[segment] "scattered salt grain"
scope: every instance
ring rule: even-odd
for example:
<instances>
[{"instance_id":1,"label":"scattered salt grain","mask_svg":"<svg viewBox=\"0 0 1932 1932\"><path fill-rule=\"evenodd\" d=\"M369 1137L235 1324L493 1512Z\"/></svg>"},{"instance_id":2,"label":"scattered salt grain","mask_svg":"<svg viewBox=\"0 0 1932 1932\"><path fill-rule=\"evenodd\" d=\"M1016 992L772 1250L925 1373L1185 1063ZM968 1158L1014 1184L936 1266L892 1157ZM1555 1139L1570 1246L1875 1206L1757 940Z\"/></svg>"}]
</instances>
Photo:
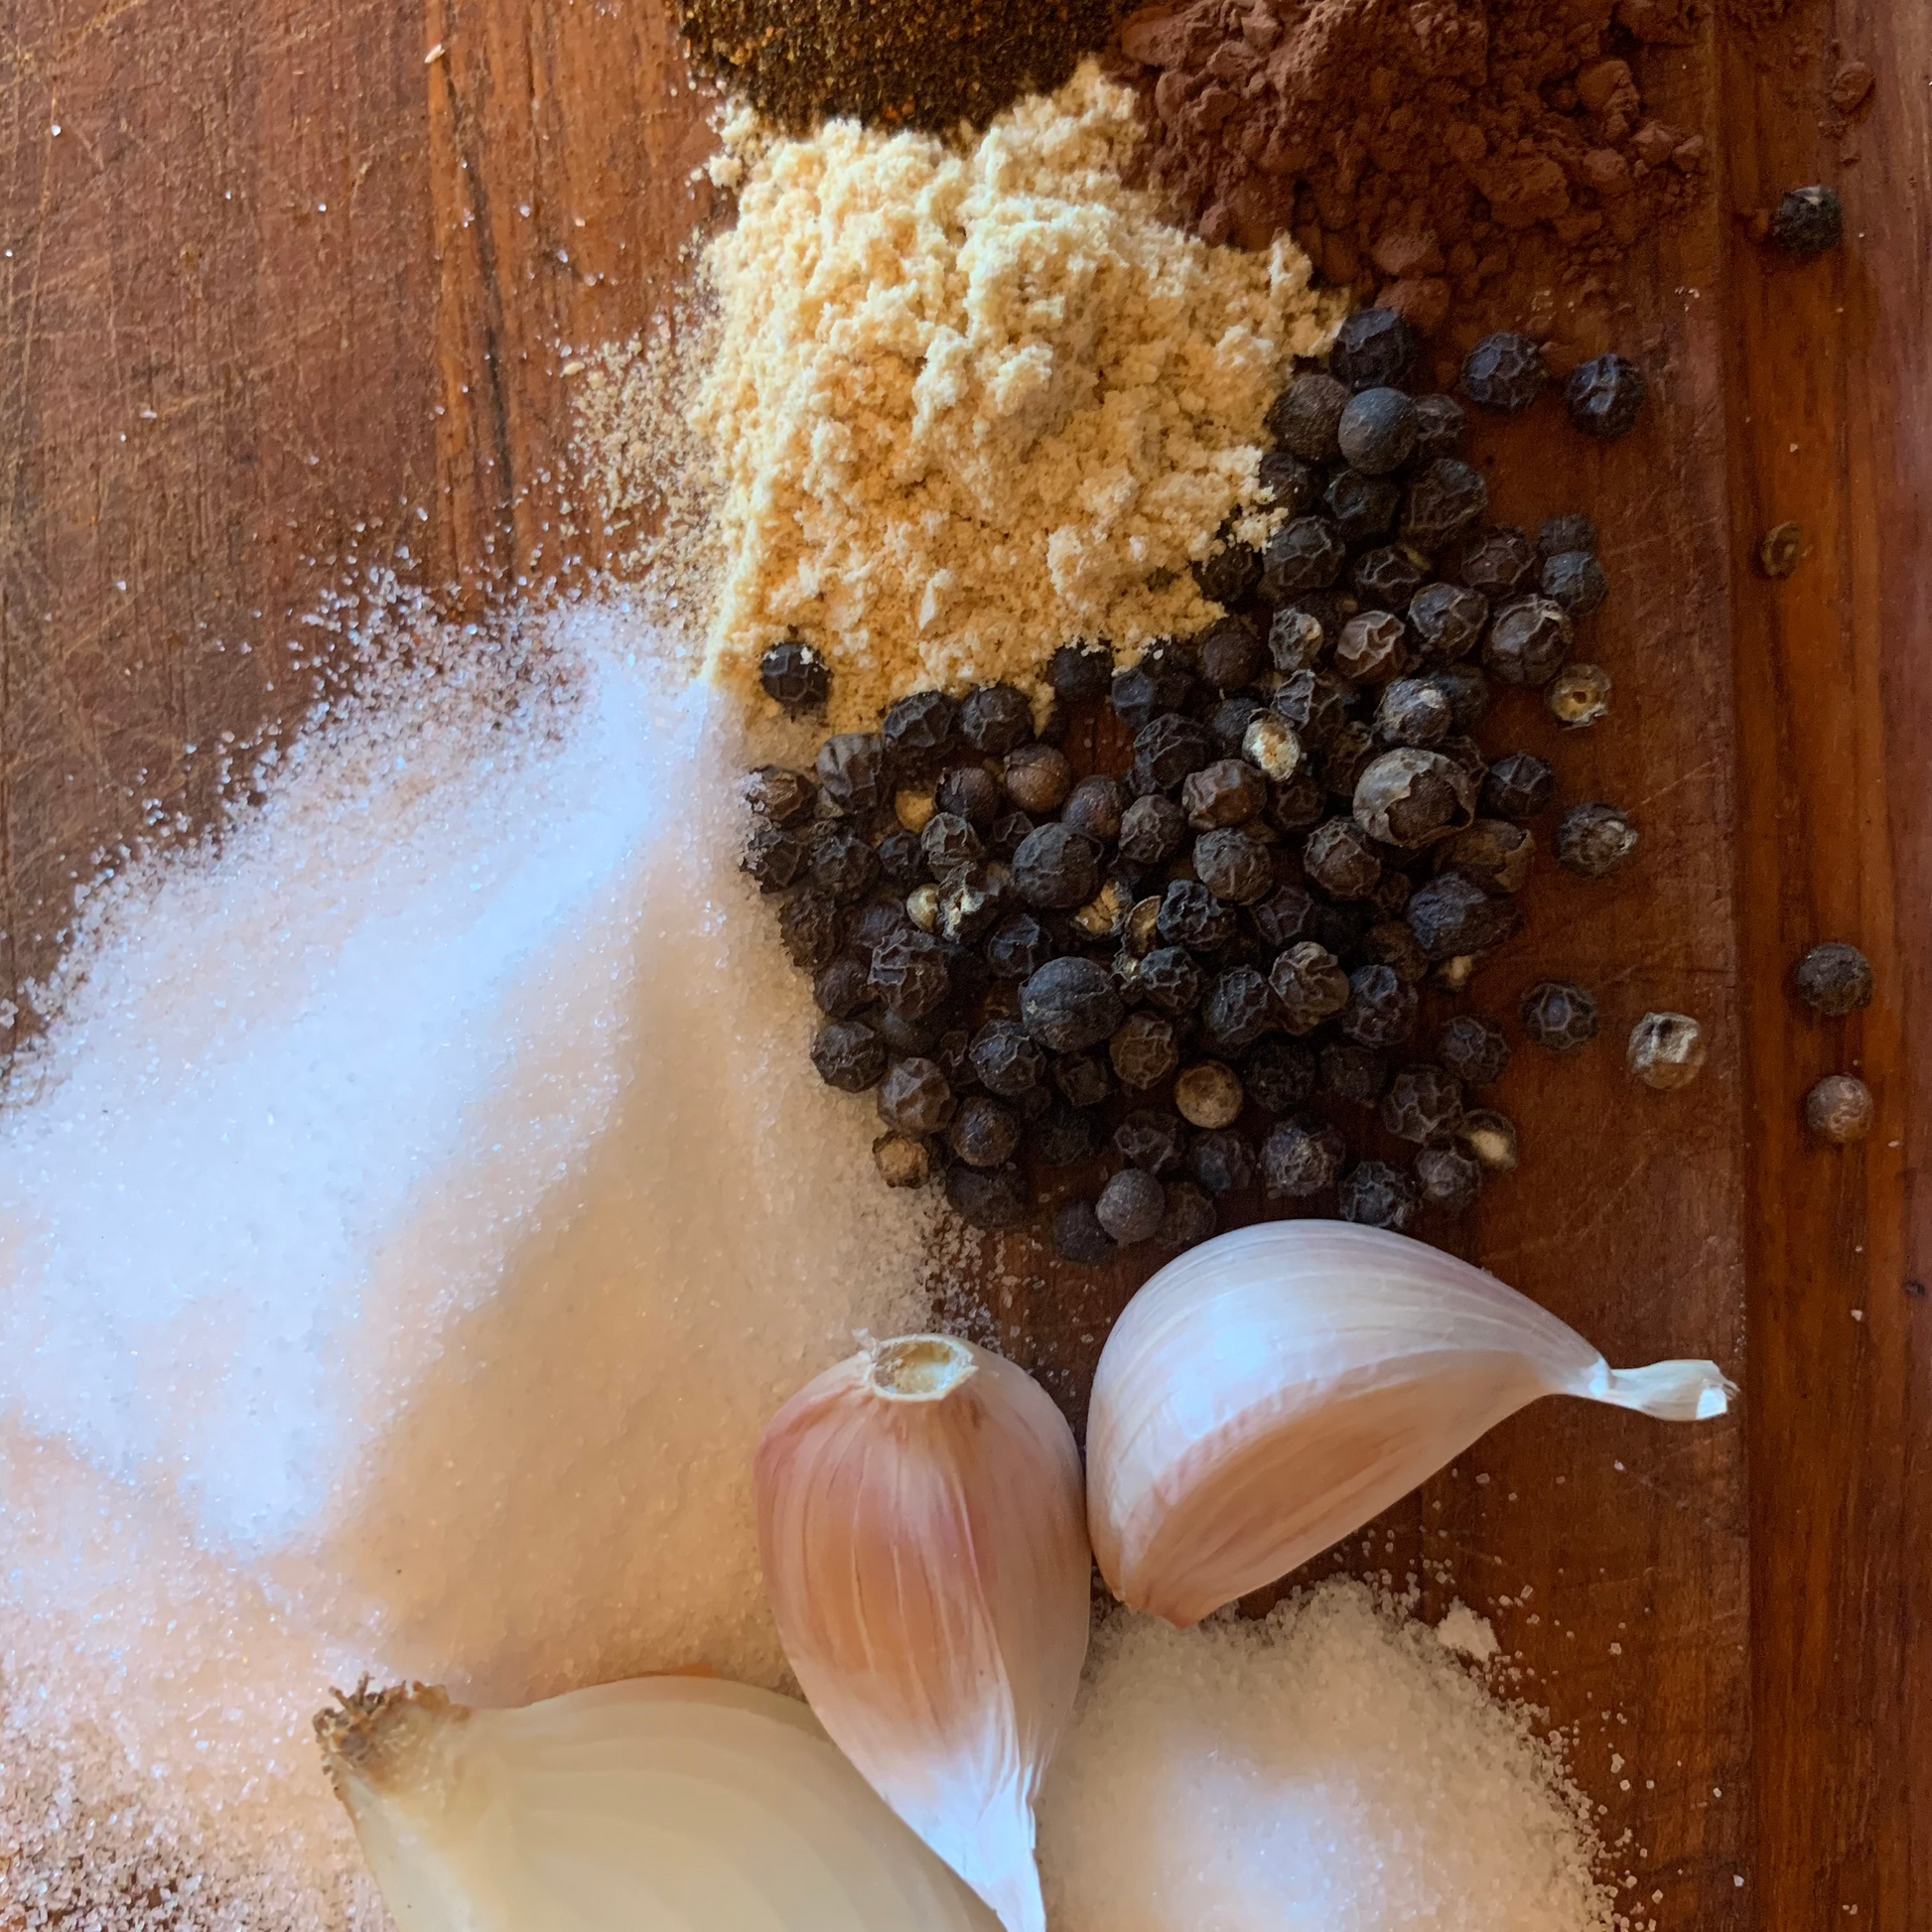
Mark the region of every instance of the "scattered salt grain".
<instances>
[{"instance_id":1,"label":"scattered salt grain","mask_svg":"<svg viewBox=\"0 0 1932 1932\"><path fill-rule=\"evenodd\" d=\"M755 1438L777 1401L871 1330L918 1321L931 1208L873 1185L867 1118L817 1082L798 1041L809 1008L750 885L734 872L744 746L718 697L667 672L655 637L609 612L560 621L548 674L512 707L424 679L286 750L272 800L210 852L141 866L99 894L53 1025L0 1128L0 1872L45 1889L30 1924L337 1927L371 1903L307 1728L331 1682L422 1676L480 1703L521 1702L585 1682L693 1663L771 1684L783 1661L760 1591L749 1472ZM185 1917L173 1889L202 1887Z\"/></svg>"},{"instance_id":2,"label":"scattered salt grain","mask_svg":"<svg viewBox=\"0 0 1932 1932\"><path fill-rule=\"evenodd\" d=\"M1054 1932L1610 1932L1614 1892L1597 1880L1587 1803L1568 1782L1554 1746L1537 1736L1526 1709L1494 1698L1431 1629L1361 1584L1339 1579L1284 1602L1260 1623L1221 1617L1188 1634L1122 1612L1098 1630L1075 1726L1049 1778L1041 1813L1041 1857Z\"/></svg>"}]
</instances>

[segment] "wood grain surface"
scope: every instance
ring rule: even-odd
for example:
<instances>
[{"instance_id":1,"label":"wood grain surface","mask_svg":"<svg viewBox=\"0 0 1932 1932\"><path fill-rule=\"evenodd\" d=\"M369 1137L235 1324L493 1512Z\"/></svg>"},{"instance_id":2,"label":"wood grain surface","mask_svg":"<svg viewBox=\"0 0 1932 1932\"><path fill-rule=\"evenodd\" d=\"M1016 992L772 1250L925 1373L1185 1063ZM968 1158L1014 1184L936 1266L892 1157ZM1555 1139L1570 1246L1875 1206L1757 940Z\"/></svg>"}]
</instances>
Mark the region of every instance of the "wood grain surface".
<instances>
[{"instance_id":1,"label":"wood grain surface","mask_svg":"<svg viewBox=\"0 0 1932 1932\"><path fill-rule=\"evenodd\" d=\"M1632 262L1604 339L1645 361L1658 400L1635 436L1587 448L1549 410L1478 437L1504 517L1588 509L1617 589L1591 647L1618 680L1613 724L1561 747L1566 793L1625 802L1646 833L1640 861L1608 886L1542 877L1527 938L1485 970L1476 1005L1506 1015L1529 978L1570 973L1602 998L1604 1037L1575 1064L1520 1050L1501 1099L1525 1128L1525 1173L1486 1201L1454 1243L1585 1328L1615 1360L1714 1352L1746 1384L1740 1420L1694 1432L1549 1403L1510 1422L1343 1558L1475 1602L1535 1672L1528 1689L1578 1734L1577 1761L1637 1910L1668 1927L1932 1928L1932 1834L1911 1803L1932 1770L1932 1669L1917 1609L1932 1579L1927 1194L1917 1184L1932 1072L1917 1015L1932 1009L1932 382L1923 342L1932 300L1932 18L1911 0L1802 0L1782 19L1710 23L1696 48L1650 52L1644 89L1673 121L1713 132L1716 178L1707 207ZM689 177L711 141L662 0L245 0L220 11L183 0L7 0L0 23L0 986L32 1025L30 984L59 958L74 885L138 832L207 823L223 751L295 725L312 696L313 617L351 608L373 569L468 609L595 571L611 548L570 462L570 361L649 324L709 198ZM1131 1278L1066 1279L1012 1243L1011 1346L1074 1401ZM1801 269L1767 259L1742 217L1790 184L1840 184L1853 238L1840 256ZM1629 1022L1657 1005L1698 1013L1715 1040L1705 1079L1681 1096L1634 1089L1619 1066ZM1865 1016L1822 1023L1789 997L1789 965L1820 937L1854 938L1875 961L1880 998ZM1805 1142L1798 1103L1813 1078L1843 1065L1872 1081L1881 1125L1863 1149L1825 1154ZM1806 525L1805 562L1776 584L1750 569L1757 535L1788 517ZM1825 105L1841 59L1875 67L1874 100L1848 130ZM1546 750L1555 728L1531 704L1499 706L1484 741Z\"/></svg>"}]
</instances>

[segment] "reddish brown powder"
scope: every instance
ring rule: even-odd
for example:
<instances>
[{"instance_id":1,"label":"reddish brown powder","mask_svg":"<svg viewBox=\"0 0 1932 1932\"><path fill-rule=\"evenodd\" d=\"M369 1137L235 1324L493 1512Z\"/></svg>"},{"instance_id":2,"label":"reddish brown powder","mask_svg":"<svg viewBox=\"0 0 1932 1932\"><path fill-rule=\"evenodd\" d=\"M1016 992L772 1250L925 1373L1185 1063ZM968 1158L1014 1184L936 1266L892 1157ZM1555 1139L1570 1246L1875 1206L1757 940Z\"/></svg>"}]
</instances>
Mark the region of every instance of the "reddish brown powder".
<instances>
[{"instance_id":1,"label":"reddish brown powder","mask_svg":"<svg viewBox=\"0 0 1932 1932\"><path fill-rule=\"evenodd\" d=\"M1631 65L1642 42L1687 43L1695 33L1685 0L1192 0L1192 5L1147 7L1122 23L1123 60L1142 92L1150 136L1148 177L1207 238L1256 246L1290 228L1328 281L1402 311L1426 333L1531 260L1541 278L1586 298L1605 290L1602 273L1640 237L1702 191L1705 142L1646 113Z\"/></svg>"}]
</instances>

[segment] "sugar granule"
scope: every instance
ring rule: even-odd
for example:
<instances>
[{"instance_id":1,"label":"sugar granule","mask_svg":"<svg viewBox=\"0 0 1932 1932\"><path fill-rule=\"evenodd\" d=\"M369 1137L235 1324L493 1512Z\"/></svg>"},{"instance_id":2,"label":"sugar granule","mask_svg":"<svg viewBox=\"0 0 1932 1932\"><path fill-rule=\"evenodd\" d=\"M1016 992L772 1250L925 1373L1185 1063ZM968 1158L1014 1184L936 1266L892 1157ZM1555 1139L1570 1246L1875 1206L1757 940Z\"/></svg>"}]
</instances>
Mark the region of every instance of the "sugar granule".
<instances>
[{"instance_id":1,"label":"sugar granule","mask_svg":"<svg viewBox=\"0 0 1932 1932\"><path fill-rule=\"evenodd\" d=\"M867 728L891 699L910 689L1006 678L1033 689L1049 652L1072 637L1108 638L1129 662L1152 637L1196 629L1214 614L1189 575L1230 513L1255 502L1262 420L1294 356L1320 350L1341 311L1336 298L1311 292L1308 261L1286 237L1265 254L1210 247L1166 223L1156 199L1121 180L1139 139L1131 94L1086 64L1057 94L1020 101L969 147L833 120L807 139L756 139L746 155L738 225L712 242L704 260L718 306L718 348L692 412L714 455L724 572L710 633L714 674L750 693L762 649L793 629L831 661L833 728Z\"/></svg>"},{"instance_id":2,"label":"sugar granule","mask_svg":"<svg viewBox=\"0 0 1932 1932\"><path fill-rule=\"evenodd\" d=\"M1054 1932L1600 1932L1615 1925L1612 1890L1598 1880L1587 1800L1568 1783L1554 1747L1537 1736L1527 1710L1498 1699L1424 1625L1359 1583L1338 1579L1285 1601L1258 1623L1224 1615L1185 1634L1154 1619L1117 1612L1097 1632L1075 1725L1050 1773L1040 1811L1041 1862Z\"/></svg>"},{"instance_id":3,"label":"sugar granule","mask_svg":"<svg viewBox=\"0 0 1932 1932\"><path fill-rule=\"evenodd\" d=\"M515 711L428 682L287 748L270 804L233 827L222 849L141 867L100 897L51 1031L0 1127L0 1870L26 1921L322 1928L373 1904L307 1728L331 1682L419 1675L480 1703L521 1702L578 1684L695 1662L769 1684L784 1666L760 1588L749 1473L754 1441L777 1401L871 1331L921 1322L932 1207L875 1185L867 1116L819 1084L801 1047L809 1010L751 886L734 872L744 744L729 707L701 685L679 691L637 624L608 612L563 621L543 683Z\"/></svg>"}]
</instances>

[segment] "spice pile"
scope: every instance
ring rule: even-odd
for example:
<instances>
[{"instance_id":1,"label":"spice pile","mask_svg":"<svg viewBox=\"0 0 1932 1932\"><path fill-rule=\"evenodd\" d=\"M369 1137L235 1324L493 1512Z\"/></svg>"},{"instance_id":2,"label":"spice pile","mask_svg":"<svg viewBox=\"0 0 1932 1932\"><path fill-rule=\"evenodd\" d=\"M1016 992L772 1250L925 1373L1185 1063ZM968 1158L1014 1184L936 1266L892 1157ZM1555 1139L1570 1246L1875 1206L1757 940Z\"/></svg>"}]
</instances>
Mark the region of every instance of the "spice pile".
<instances>
[{"instance_id":1,"label":"spice pile","mask_svg":"<svg viewBox=\"0 0 1932 1932\"><path fill-rule=\"evenodd\" d=\"M726 565L709 630L712 674L754 697L759 654L787 631L834 667L833 724L861 726L910 690L1003 679L1034 689L1046 655L1071 636L1106 636L1130 658L1148 638L1196 628L1213 614L1187 572L1231 512L1256 503L1261 420L1292 359L1324 346L1340 306L1310 291L1308 264L1290 241L1261 256L1208 247L1167 225L1154 199L1120 180L1139 138L1131 94L1086 67L1059 94L1016 106L968 150L835 122L812 138L746 150L738 225L707 250L706 270L720 300L717 349L694 406L721 483L716 532Z\"/></svg>"},{"instance_id":2,"label":"spice pile","mask_svg":"<svg viewBox=\"0 0 1932 1932\"><path fill-rule=\"evenodd\" d=\"M1508 1035L1493 1019L1456 1009L1424 1028L1424 991L1461 995L1483 957L1522 929L1518 898L1556 792L1555 772L1532 754L1477 745L1493 684L1538 689L1561 724L1586 730L1608 711L1609 674L1576 656L1579 636L1609 592L1586 518L1557 515L1537 535L1484 524L1485 480L1455 454L1466 420L1454 397L1405 393L1417 340L1393 312L1367 309L1343 324L1328 371L1298 375L1271 408L1263 483L1284 520L1258 549L1231 537L1195 570L1200 591L1227 614L1184 643L1167 639L1124 668L1103 648L1063 643L1048 666L1058 706L1040 735L1025 693L990 681L958 701L930 689L893 704L878 731L833 734L810 774L771 767L753 774L746 867L775 898L780 932L824 1016L811 1054L828 1085L878 1096L880 1173L896 1186L943 1173L948 1199L976 1227L1015 1228L1050 1198L1055 1249L1084 1264L1146 1241L1181 1248L1214 1231L1221 1201L1336 1202L1345 1218L1404 1230L1424 1205L1455 1212L1518 1158L1514 1126L1476 1101L1509 1060ZM1613 804L1581 801L1546 834L1559 863L1589 879L1613 875L1637 848L1638 828ZM1546 379L1535 345L1499 335L1471 352L1460 385L1471 402L1507 414L1527 407ZM1640 372L1611 355L1576 371L1566 397L1579 429L1603 437L1627 431L1644 399ZM1584 987L1545 981L1525 996L1520 1025L1538 1047L1567 1054L1595 1036L1596 1003ZM813 650L786 642L763 657L766 691L795 713L822 708L838 680ZM1131 750L1124 772L1078 775L1059 744L1069 720L1104 702ZM1695 1073L1697 1023L1671 1049Z\"/></svg>"},{"instance_id":3,"label":"spice pile","mask_svg":"<svg viewBox=\"0 0 1932 1932\"><path fill-rule=\"evenodd\" d=\"M1122 25L1120 49L1138 80L1150 142L1145 175L1206 237L1256 247L1291 231L1330 283L1397 309L1428 335L1455 301L1469 302L1516 277L1509 303L1528 322L1538 284L1546 302L1558 282L1584 297L1607 293L1604 271L1641 237L1704 192L1705 140L1646 111L1632 65L1643 42L1677 44L1693 38L1690 11L1678 0L1595 0L1555 9L1542 0L1192 0L1192 5L1144 8Z\"/></svg>"}]
</instances>

